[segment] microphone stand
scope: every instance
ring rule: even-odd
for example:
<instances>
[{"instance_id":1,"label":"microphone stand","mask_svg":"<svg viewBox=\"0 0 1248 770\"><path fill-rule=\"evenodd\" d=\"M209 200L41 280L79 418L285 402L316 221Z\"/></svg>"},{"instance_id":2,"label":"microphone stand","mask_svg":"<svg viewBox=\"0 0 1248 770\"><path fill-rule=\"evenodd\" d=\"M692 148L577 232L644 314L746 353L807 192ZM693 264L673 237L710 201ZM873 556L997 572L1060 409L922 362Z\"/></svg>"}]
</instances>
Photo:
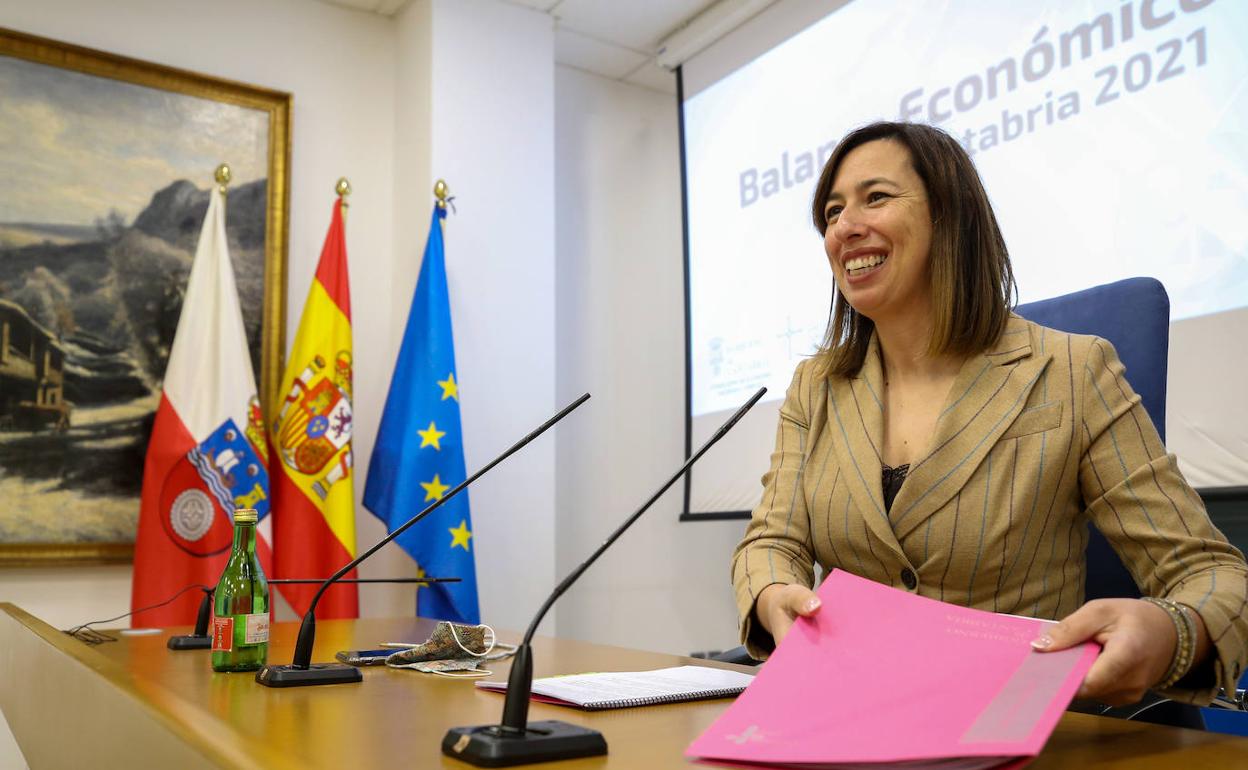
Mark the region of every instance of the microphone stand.
<instances>
[{"instance_id":1,"label":"microphone stand","mask_svg":"<svg viewBox=\"0 0 1248 770\"><path fill-rule=\"evenodd\" d=\"M198 610L196 623L192 634L171 636L167 642L167 648L174 651L189 650L210 649L212 639L208 632L208 626L212 613L212 606L213 588L201 587L204 595Z\"/></svg>"},{"instance_id":2,"label":"microphone stand","mask_svg":"<svg viewBox=\"0 0 1248 770\"><path fill-rule=\"evenodd\" d=\"M725 435L766 392L765 386L758 390L673 476L599 546L588 559L573 570L555 589L542 605L518 646L511 665L501 724L451 728L442 739L442 753L478 766L497 767L607 754L607 745L601 733L592 729L556 720L546 720L529 723L527 719L532 686L532 664L531 641L541 621L554 602L644 513L713 445Z\"/></svg>"},{"instance_id":3,"label":"microphone stand","mask_svg":"<svg viewBox=\"0 0 1248 770\"><path fill-rule=\"evenodd\" d=\"M292 663L288 665L267 664L256 673L255 682L268 687L285 687L358 682L363 680L359 667L335 663L311 664L310 659L315 636L315 608L320 598L329 587L374 553L462 491L471 483L536 438L590 398L587 392L563 409L478 471L411 518L325 580L315 594L303 617L295 647Z\"/></svg>"},{"instance_id":4,"label":"microphone stand","mask_svg":"<svg viewBox=\"0 0 1248 770\"><path fill-rule=\"evenodd\" d=\"M212 638L208 633L208 626L212 613L213 588L203 587L204 596L199 607L195 626L192 634L171 636L167 642L168 649L177 651L188 650L210 649ZM460 582L461 578L425 578L387 578L343 579L339 583L408 583L431 584ZM323 578L275 578L266 581L270 584L320 584Z\"/></svg>"}]
</instances>

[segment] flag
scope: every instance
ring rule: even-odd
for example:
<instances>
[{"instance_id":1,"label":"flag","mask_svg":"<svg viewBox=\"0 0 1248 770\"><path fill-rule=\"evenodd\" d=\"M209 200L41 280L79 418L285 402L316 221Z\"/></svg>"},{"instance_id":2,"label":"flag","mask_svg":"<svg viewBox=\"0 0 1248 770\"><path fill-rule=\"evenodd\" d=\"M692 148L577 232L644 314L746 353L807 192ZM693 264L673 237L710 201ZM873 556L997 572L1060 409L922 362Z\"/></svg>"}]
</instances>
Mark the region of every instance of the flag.
<instances>
[{"instance_id":1,"label":"flag","mask_svg":"<svg viewBox=\"0 0 1248 770\"><path fill-rule=\"evenodd\" d=\"M273 492L273 535L275 575L285 578L327 578L355 556L352 435L352 347L349 286L342 205L335 200L330 226L287 364L271 425ZM328 590L317 605L317 618L355 617L358 613L358 597L355 585L338 584ZM299 615L306 614L318 585L283 586L282 593Z\"/></svg>"},{"instance_id":2,"label":"flag","mask_svg":"<svg viewBox=\"0 0 1248 770\"><path fill-rule=\"evenodd\" d=\"M161 602L192 583L215 586L229 556L233 535L232 514L235 507L256 508L261 519L256 546L263 568L269 569L269 486L264 429L226 237L224 195L215 185L211 192L163 382L163 388L145 459L132 586L132 611ZM134 626L158 626L194 623L202 595L189 590L167 605L135 614Z\"/></svg>"},{"instance_id":3,"label":"flag","mask_svg":"<svg viewBox=\"0 0 1248 770\"><path fill-rule=\"evenodd\" d=\"M419 277L366 479L363 503L392 531L466 478L449 300L445 268L442 226L446 208L435 206ZM428 585L417 590L417 615L477 624L479 614L468 494L465 490L397 538L397 542L416 562L419 575L462 578L460 583Z\"/></svg>"}]
</instances>

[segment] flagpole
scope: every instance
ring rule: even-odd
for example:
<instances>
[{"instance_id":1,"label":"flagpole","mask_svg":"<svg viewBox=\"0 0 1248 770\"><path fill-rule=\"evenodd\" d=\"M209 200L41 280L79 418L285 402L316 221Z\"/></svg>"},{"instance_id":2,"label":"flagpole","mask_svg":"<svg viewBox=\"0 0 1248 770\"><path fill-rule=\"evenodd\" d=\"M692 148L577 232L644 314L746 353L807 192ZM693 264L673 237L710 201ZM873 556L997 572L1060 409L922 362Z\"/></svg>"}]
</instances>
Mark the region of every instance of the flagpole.
<instances>
[{"instance_id":1,"label":"flagpole","mask_svg":"<svg viewBox=\"0 0 1248 770\"><path fill-rule=\"evenodd\" d=\"M219 191L224 198L227 193L227 187L232 178L232 172L230 166L226 163L221 163L216 169L214 173L214 178L218 185Z\"/></svg>"}]
</instances>

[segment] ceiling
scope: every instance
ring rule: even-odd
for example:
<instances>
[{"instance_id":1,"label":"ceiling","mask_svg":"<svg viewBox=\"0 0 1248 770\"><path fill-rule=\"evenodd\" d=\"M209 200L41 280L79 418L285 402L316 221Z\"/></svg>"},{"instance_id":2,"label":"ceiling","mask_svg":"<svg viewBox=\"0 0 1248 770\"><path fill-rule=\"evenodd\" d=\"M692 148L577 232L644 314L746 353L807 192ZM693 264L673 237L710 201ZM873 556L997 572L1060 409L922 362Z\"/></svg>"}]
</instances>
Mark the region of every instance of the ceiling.
<instances>
[{"instance_id":1,"label":"ceiling","mask_svg":"<svg viewBox=\"0 0 1248 770\"><path fill-rule=\"evenodd\" d=\"M597 74L604 77L668 93L675 94L675 79L673 74L657 64L655 58L659 43L719 0L499 0L549 14L555 21L555 54L557 63ZM393 15L403 8L410 0L321 0L332 4L387 16Z\"/></svg>"}]
</instances>

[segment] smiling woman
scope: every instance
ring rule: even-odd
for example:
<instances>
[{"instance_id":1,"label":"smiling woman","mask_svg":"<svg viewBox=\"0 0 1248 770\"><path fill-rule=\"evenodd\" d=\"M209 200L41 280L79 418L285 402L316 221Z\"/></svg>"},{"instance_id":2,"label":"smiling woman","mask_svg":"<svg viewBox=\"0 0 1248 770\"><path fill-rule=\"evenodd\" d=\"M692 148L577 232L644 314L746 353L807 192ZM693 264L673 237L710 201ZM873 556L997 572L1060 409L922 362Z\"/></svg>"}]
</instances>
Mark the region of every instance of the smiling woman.
<instances>
[{"instance_id":1,"label":"smiling woman","mask_svg":"<svg viewBox=\"0 0 1248 770\"><path fill-rule=\"evenodd\" d=\"M1065 334L1027 322L1010 311L1014 282L1008 252L975 167L963 148L941 129L915 124L876 123L853 132L832 153L817 184L811 210L836 282L833 306L822 349L798 366L785 400L761 500L734 555L733 574L744 641L752 655L763 658L799 617L821 611L813 588L816 568L843 570L934 599L1004 613L1062 620L1032 646L1046 652L1092 639L1105 647L1079 694L1113 704L1134 703L1152 686L1189 702L1209 702L1219 685L1232 692L1248 658L1248 566L1215 527L1164 447L1110 344L1098 338ZM1103 533L1135 577L1146 599L1083 600L1089 520Z\"/></svg>"}]
</instances>

